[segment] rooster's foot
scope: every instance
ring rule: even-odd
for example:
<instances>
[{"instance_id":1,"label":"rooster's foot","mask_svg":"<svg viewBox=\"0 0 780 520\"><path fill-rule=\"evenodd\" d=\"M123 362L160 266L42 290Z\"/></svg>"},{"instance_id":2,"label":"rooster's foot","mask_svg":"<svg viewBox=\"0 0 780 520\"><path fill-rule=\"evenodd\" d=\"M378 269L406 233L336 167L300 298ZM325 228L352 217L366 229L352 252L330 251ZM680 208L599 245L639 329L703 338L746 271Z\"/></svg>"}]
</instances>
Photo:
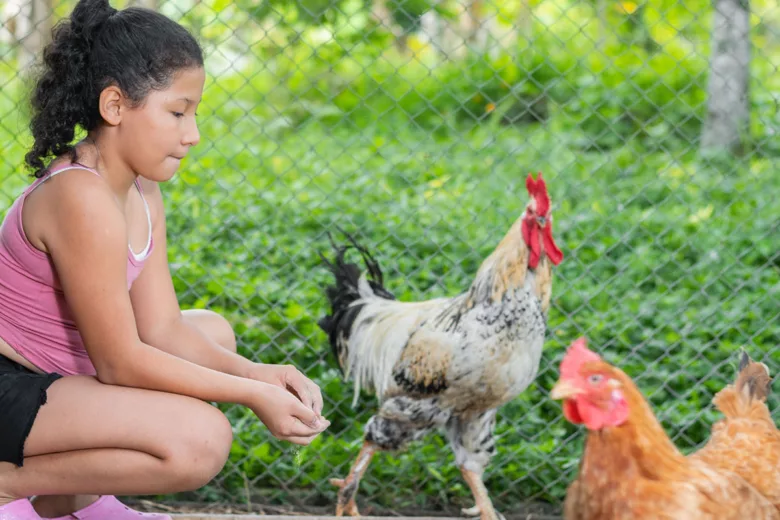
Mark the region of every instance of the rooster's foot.
<instances>
[{"instance_id":1,"label":"rooster's foot","mask_svg":"<svg viewBox=\"0 0 780 520\"><path fill-rule=\"evenodd\" d=\"M335 516L339 517L346 516L344 515L358 518L360 515L354 499L348 502L344 505L338 502L336 509L336 514Z\"/></svg>"},{"instance_id":2,"label":"rooster's foot","mask_svg":"<svg viewBox=\"0 0 780 520\"><path fill-rule=\"evenodd\" d=\"M346 484L345 479L330 479L330 483L340 489L336 509L336 516L341 517L345 515L355 517L360 517L360 515L353 495L348 501L344 495L344 491Z\"/></svg>"},{"instance_id":3,"label":"rooster's foot","mask_svg":"<svg viewBox=\"0 0 780 520\"><path fill-rule=\"evenodd\" d=\"M461 509L461 513L465 516L473 519L474 520L506 520L503 514L494 510L492 515L490 512L482 513L481 509L478 504L470 508L465 508Z\"/></svg>"}]
</instances>

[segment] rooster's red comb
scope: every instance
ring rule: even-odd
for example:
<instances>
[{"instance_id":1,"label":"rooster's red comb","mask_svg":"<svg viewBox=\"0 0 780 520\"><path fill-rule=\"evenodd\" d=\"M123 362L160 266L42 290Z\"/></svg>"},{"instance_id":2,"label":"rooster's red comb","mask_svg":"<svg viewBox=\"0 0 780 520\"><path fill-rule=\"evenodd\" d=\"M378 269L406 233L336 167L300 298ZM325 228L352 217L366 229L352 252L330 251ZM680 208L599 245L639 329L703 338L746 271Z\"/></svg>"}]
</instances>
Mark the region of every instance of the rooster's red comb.
<instances>
[{"instance_id":1,"label":"rooster's red comb","mask_svg":"<svg viewBox=\"0 0 780 520\"><path fill-rule=\"evenodd\" d=\"M601 361L601 357L587 348L587 341L584 337L580 337L572 343L563 358L560 368L561 377L567 378L576 376L581 366L585 363L593 361Z\"/></svg>"},{"instance_id":2,"label":"rooster's red comb","mask_svg":"<svg viewBox=\"0 0 780 520\"><path fill-rule=\"evenodd\" d=\"M533 197L536 201L536 213L545 217L548 212L550 207L550 201L545 182L542 176L542 172L538 172L538 176L536 180L534 180L532 174L529 174L526 180L526 186L529 196Z\"/></svg>"}]
</instances>

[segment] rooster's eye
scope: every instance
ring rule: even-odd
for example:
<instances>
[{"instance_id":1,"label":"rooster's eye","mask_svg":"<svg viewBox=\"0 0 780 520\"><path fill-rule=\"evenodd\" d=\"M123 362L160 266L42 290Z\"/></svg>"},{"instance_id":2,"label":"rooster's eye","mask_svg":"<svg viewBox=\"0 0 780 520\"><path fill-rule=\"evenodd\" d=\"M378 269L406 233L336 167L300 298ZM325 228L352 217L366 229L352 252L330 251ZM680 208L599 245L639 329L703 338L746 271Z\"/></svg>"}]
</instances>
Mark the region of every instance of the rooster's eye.
<instances>
[{"instance_id":1,"label":"rooster's eye","mask_svg":"<svg viewBox=\"0 0 780 520\"><path fill-rule=\"evenodd\" d=\"M537 216L536 219L538 224L542 227L544 227L546 223L546 221L545 217L539 216Z\"/></svg>"},{"instance_id":2,"label":"rooster's eye","mask_svg":"<svg viewBox=\"0 0 780 520\"><path fill-rule=\"evenodd\" d=\"M601 382L603 378L602 375L598 374L594 374L588 377L588 382L593 385L597 385Z\"/></svg>"}]
</instances>

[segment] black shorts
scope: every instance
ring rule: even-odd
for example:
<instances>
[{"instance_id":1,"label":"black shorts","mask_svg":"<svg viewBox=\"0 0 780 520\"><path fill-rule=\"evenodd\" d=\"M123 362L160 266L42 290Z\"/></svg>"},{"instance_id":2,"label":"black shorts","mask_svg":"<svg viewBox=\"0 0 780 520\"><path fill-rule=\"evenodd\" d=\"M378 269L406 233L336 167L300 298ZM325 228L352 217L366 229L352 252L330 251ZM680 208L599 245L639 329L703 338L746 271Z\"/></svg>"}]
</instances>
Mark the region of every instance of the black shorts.
<instances>
[{"instance_id":1,"label":"black shorts","mask_svg":"<svg viewBox=\"0 0 780 520\"><path fill-rule=\"evenodd\" d=\"M29 434L40 407L46 403L48 389L51 384L62 376L56 373L46 374L38 374L4 356L0 355L0 462L9 462L21 467L23 463L25 442Z\"/></svg>"}]
</instances>

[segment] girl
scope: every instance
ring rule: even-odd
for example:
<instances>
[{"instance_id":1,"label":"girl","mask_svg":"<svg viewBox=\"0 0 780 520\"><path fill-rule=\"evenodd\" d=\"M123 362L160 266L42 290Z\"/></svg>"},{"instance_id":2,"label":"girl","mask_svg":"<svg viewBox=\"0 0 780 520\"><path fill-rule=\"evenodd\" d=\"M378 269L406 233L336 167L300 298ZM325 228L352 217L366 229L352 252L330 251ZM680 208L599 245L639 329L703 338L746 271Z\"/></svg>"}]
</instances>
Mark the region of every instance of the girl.
<instances>
[{"instance_id":1,"label":"girl","mask_svg":"<svg viewBox=\"0 0 780 520\"><path fill-rule=\"evenodd\" d=\"M104 0L81 0L67 20L57 26L43 56L43 69L32 95L34 145L25 158L37 178L12 205L0 229L0 519L9 520L48 518L109 519L170 518L162 515L145 515L122 506L112 495L161 494L197 489L210 481L223 467L232 443L231 424L210 402L237 403L249 407L277 438L305 445L327 428L319 388L294 368L254 363L235 353L234 333L224 319L210 312L180 312L167 264L165 215L159 183L169 180L190 148L200 140L195 118L205 79L202 53L195 39L182 27L154 11L137 8L116 11ZM77 126L87 131L85 139L71 146Z\"/></svg>"}]
</instances>

